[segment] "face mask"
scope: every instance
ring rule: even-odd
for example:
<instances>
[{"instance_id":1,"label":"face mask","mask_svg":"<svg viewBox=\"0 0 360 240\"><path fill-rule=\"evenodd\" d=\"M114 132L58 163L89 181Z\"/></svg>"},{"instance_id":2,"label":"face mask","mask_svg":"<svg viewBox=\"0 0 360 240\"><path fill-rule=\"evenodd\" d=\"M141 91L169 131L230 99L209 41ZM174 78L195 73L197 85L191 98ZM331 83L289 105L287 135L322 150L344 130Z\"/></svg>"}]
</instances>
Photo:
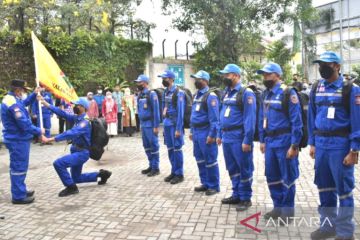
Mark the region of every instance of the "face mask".
<instances>
[{"instance_id":1,"label":"face mask","mask_svg":"<svg viewBox=\"0 0 360 240\"><path fill-rule=\"evenodd\" d=\"M141 85L138 85L137 88L140 92L141 91L145 88Z\"/></svg>"},{"instance_id":2,"label":"face mask","mask_svg":"<svg viewBox=\"0 0 360 240\"><path fill-rule=\"evenodd\" d=\"M73 110L74 114L78 114L76 115L80 114L80 109L76 106L72 108L74 109Z\"/></svg>"},{"instance_id":3,"label":"face mask","mask_svg":"<svg viewBox=\"0 0 360 240\"><path fill-rule=\"evenodd\" d=\"M272 89L273 88L275 84L275 80L274 80L268 79L270 80L264 80L263 82L264 86L268 89Z\"/></svg>"},{"instance_id":4,"label":"face mask","mask_svg":"<svg viewBox=\"0 0 360 240\"><path fill-rule=\"evenodd\" d=\"M102 90L98 90L97 92L98 94L102 94Z\"/></svg>"},{"instance_id":5,"label":"face mask","mask_svg":"<svg viewBox=\"0 0 360 240\"><path fill-rule=\"evenodd\" d=\"M228 78L224 78L223 81L225 85L225 86L230 87L232 86L232 79Z\"/></svg>"},{"instance_id":6,"label":"face mask","mask_svg":"<svg viewBox=\"0 0 360 240\"><path fill-rule=\"evenodd\" d=\"M164 80L163 79L162 83L164 87L168 87L170 85L168 81Z\"/></svg>"},{"instance_id":7,"label":"face mask","mask_svg":"<svg viewBox=\"0 0 360 240\"><path fill-rule=\"evenodd\" d=\"M107 99L111 99L113 97L111 95L107 95L106 97Z\"/></svg>"},{"instance_id":8,"label":"face mask","mask_svg":"<svg viewBox=\"0 0 360 240\"><path fill-rule=\"evenodd\" d=\"M93 99L92 95L91 97L88 97L88 100L92 100Z\"/></svg>"},{"instance_id":9,"label":"face mask","mask_svg":"<svg viewBox=\"0 0 360 240\"><path fill-rule=\"evenodd\" d=\"M331 78L331 77L334 73L334 69L332 67L325 65L324 65L320 67L319 70L320 74L322 78L327 79Z\"/></svg>"},{"instance_id":10,"label":"face mask","mask_svg":"<svg viewBox=\"0 0 360 240\"><path fill-rule=\"evenodd\" d=\"M203 88L203 86L201 82L199 81L195 81L195 85L196 89L198 89L199 90Z\"/></svg>"}]
</instances>

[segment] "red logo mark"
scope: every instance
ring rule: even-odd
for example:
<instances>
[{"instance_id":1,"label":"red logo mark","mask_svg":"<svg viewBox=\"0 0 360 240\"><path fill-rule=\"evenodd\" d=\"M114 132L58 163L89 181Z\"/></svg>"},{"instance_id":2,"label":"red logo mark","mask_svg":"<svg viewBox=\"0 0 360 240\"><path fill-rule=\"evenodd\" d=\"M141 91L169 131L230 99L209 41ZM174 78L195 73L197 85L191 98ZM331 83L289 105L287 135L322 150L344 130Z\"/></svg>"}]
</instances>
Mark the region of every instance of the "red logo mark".
<instances>
[{"instance_id":1,"label":"red logo mark","mask_svg":"<svg viewBox=\"0 0 360 240\"><path fill-rule=\"evenodd\" d=\"M241 222L240 220L240 224L245 226L246 227L251 229L256 232L261 233L261 230L257 228L258 223L259 223L261 212L259 212L247 218L242 220ZM256 218L256 225L254 226L248 224L247 222L252 219L255 218Z\"/></svg>"}]
</instances>

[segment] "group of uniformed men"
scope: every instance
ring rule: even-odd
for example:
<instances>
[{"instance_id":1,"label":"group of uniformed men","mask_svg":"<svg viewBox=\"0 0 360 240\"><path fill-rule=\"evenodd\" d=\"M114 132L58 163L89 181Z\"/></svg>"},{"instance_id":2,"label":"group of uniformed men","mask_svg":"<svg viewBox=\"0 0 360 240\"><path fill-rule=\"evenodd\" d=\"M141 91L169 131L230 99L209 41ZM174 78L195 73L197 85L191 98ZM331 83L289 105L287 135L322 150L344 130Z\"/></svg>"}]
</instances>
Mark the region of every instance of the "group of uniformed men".
<instances>
[{"instance_id":1,"label":"group of uniformed men","mask_svg":"<svg viewBox=\"0 0 360 240\"><path fill-rule=\"evenodd\" d=\"M318 187L320 198L319 212L321 221L320 228L310 234L312 239L325 239L331 237L338 239L354 239L354 201L352 193L354 186L354 166L357 162L360 148L360 110L360 88L354 84L350 86L348 101L346 103L343 92L349 85L340 73L341 60L337 53L326 51L314 63L319 63L319 71L322 78L312 89L307 117L303 118L303 109L296 90L285 86L282 82L283 71L277 63L268 63L256 73L263 75L263 83L266 89L261 95L257 118L256 97L252 90L241 84L241 68L234 64L229 64L219 72L223 77L223 82L226 86L223 98L209 88L210 75L202 70L191 76L195 81L196 93L193 98L191 117L190 139L193 143L193 153L198 166L201 185L194 188L194 192L204 192L209 196L220 192L218 161L217 163L218 145L222 144L226 168L232 183L232 196L222 199L222 204L237 204L236 211L244 211L251 207L252 187L254 166L253 161L254 136L256 123L258 123L260 149L265 155L265 173L274 208L263 216L267 219L280 219L282 223L290 223L295 215L295 203L296 181L299 176L299 152L305 128L303 121L307 121L308 141L310 148L310 156L315 159L315 183ZM148 88L149 78L142 74L135 81L140 92L138 103L142 132L143 143L149 162L149 167L141 172L151 177L159 174L159 147L158 138L160 118L159 111L162 111L164 126L164 136L171 165L171 173L164 180L173 184L181 183L184 179L182 147L184 143L184 130L185 92L174 85L175 74L168 70L158 76L163 79L162 83L166 89L161 100L156 93ZM159 101L162 101L162 109L159 109Z\"/></svg>"},{"instance_id":2,"label":"group of uniformed men","mask_svg":"<svg viewBox=\"0 0 360 240\"><path fill-rule=\"evenodd\" d=\"M265 214L266 219L281 219L288 223L295 214L295 204L296 180L299 176L299 145L304 133L301 103L295 90L291 89L287 96L287 88L281 81L283 73L281 67L275 63L268 63L256 73L263 75L266 90L262 93L258 117L256 109L256 96L252 90L241 84L241 68L234 64L228 64L220 73L226 86L223 98L209 90L210 75L202 70L191 76L195 81L197 91L193 99L191 118L190 138L193 142L193 153L198 166L201 185L193 189L197 192L204 192L209 196L220 192L219 169L217 160L218 146L222 144L226 166L232 185L232 196L222 199L222 204L236 204L237 211L244 211L251 207L252 187L254 166L253 161L254 136L256 123L258 123L260 149L265 155L265 173L271 197L274 205L273 210ZM350 86L348 101L344 101L344 88L349 89L340 72L341 59L336 53L327 51L315 62L319 64L319 71L322 78L311 91L307 120L310 156L315 159L315 183L319 189L320 201L319 212L322 220L327 219L321 227L310 235L312 239L325 239L332 236L338 239L353 239L354 229L353 217L354 213L354 201L352 193L354 186L354 166L357 162L360 145L360 97L360 88L355 84ZM100 178L99 184L105 184L112 173L106 170L92 173L82 174L82 166L89 158L89 152L91 129L86 113L88 102L82 98L75 102L74 115L70 115L49 104L39 96L39 101L53 113L75 123L73 128L53 138L44 136L45 130L32 125L25 107L35 101L40 88L23 101L24 81L13 80L11 90L2 102L2 116L4 128L4 141L10 153L10 169L12 202L16 204L31 203L34 199L34 192L27 190L24 182L28 166L31 135L39 135L44 143L55 141L72 140L71 154L56 160L53 165L66 188L58 194L62 196L78 193L76 183L93 182ZM138 100L138 112L141 123L143 144L150 166L141 172L150 177L159 175L159 144L158 139L160 119L162 114L164 129L164 138L171 166L171 173L163 181L178 184L184 180L183 159L182 147L184 143L184 116L186 104L185 92L174 85L175 74L168 70L158 76L162 79L165 90L160 101L156 92L149 89L149 78L141 74L135 82L140 93ZM66 170L71 167L71 176ZM284 110L284 101L288 107Z\"/></svg>"}]
</instances>

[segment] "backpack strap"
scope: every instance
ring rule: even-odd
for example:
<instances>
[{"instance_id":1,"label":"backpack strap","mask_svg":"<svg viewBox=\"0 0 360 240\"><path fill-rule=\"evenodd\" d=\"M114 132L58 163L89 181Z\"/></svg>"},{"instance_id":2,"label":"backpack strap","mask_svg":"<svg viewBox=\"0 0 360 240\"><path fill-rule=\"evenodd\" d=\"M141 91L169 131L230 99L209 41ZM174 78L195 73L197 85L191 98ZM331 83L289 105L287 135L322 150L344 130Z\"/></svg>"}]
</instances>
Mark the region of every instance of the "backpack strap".
<instances>
[{"instance_id":1,"label":"backpack strap","mask_svg":"<svg viewBox=\"0 0 360 240\"><path fill-rule=\"evenodd\" d=\"M296 91L297 90L291 87L286 87L285 85L281 86L283 87L283 95L284 95L281 103L282 107L282 109L283 113L287 116L289 116L289 101L291 94L291 90L292 90Z\"/></svg>"},{"instance_id":2,"label":"backpack strap","mask_svg":"<svg viewBox=\"0 0 360 240\"><path fill-rule=\"evenodd\" d=\"M247 88L248 87L242 87L238 93L236 97L236 103L238 106L241 112L245 111L244 110L243 101L243 97L245 92Z\"/></svg>"},{"instance_id":3,"label":"backpack strap","mask_svg":"<svg viewBox=\"0 0 360 240\"><path fill-rule=\"evenodd\" d=\"M177 108L178 94L180 90L179 86L178 88L177 86L172 96L172 104L175 109Z\"/></svg>"},{"instance_id":4,"label":"backpack strap","mask_svg":"<svg viewBox=\"0 0 360 240\"><path fill-rule=\"evenodd\" d=\"M344 81L343 87L342 90L342 103L347 112L350 114L350 97L353 85L353 81Z\"/></svg>"}]
</instances>

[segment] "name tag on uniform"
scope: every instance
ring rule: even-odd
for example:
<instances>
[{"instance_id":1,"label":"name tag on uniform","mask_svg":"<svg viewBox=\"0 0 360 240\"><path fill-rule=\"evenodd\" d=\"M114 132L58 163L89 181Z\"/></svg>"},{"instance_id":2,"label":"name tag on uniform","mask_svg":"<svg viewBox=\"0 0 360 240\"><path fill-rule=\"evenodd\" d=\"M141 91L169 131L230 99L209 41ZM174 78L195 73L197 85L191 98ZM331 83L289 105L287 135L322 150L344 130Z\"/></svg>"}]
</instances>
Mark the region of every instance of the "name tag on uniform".
<instances>
[{"instance_id":1,"label":"name tag on uniform","mask_svg":"<svg viewBox=\"0 0 360 240\"><path fill-rule=\"evenodd\" d=\"M335 117L335 107L330 107L328 108L327 117L329 119L334 119Z\"/></svg>"},{"instance_id":2,"label":"name tag on uniform","mask_svg":"<svg viewBox=\"0 0 360 240\"><path fill-rule=\"evenodd\" d=\"M230 113L230 107L227 107L224 114L224 117L229 117Z\"/></svg>"},{"instance_id":3,"label":"name tag on uniform","mask_svg":"<svg viewBox=\"0 0 360 240\"><path fill-rule=\"evenodd\" d=\"M147 109L147 103L144 103L143 107L145 108L143 109Z\"/></svg>"},{"instance_id":4,"label":"name tag on uniform","mask_svg":"<svg viewBox=\"0 0 360 240\"><path fill-rule=\"evenodd\" d=\"M263 123L263 128L266 129L267 127L267 118L264 118Z\"/></svg>"},{"instance_id":5,"label":"name tag on uniform","mask_svg":"<svg viewBox=\"0 0 360 240\"><path fill-rule=\"evenodd\" d=\"M200 104L196 104L196 108L195 109L196 111L200 111L201 104L200 106Z\"/></svg>"},{"instance_id":6,"label":"name tag on uniform","mask_svg":"<svg viewBox=\"0 0 360 240\"><path fill-rule=\"evenodd\" d=\"M166 117L167 109L167 107L165 107L163 111L163 117Z\"/></svg>"}]
</instances>

